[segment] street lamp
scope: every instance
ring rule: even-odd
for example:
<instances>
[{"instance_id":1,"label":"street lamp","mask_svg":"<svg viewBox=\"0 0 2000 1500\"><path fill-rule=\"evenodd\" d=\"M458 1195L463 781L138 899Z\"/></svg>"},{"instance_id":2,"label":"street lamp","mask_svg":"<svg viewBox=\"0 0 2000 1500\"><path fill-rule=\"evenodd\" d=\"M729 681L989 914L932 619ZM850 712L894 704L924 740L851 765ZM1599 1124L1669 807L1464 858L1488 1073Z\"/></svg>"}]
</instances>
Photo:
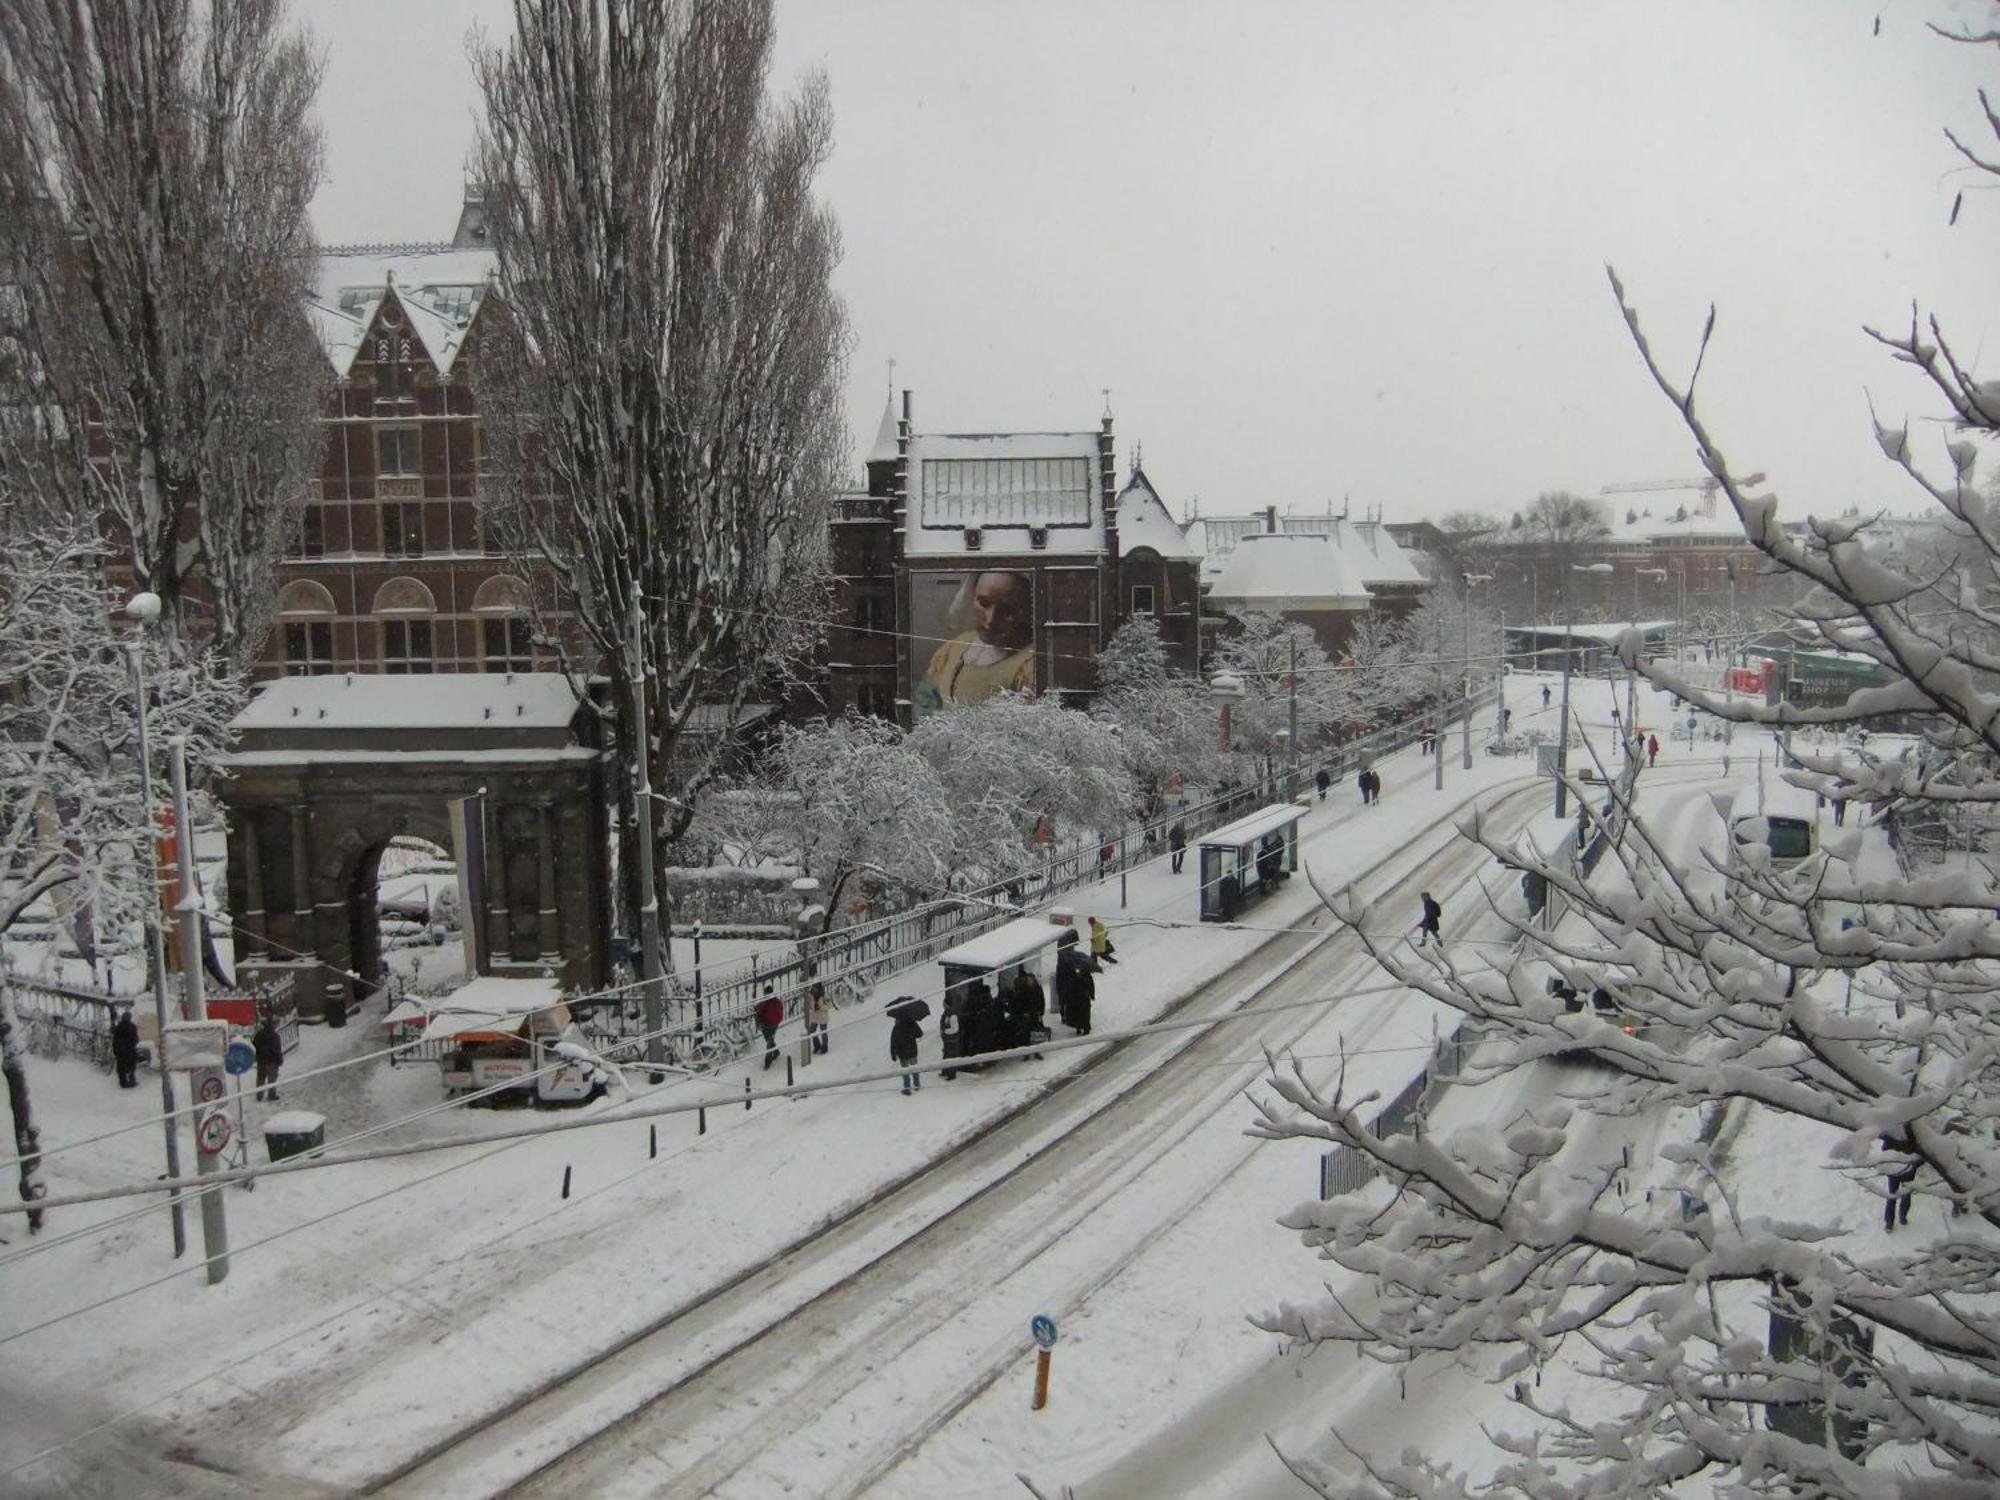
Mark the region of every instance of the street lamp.
<instances>
[{"instance_id":1,"label":"street lamp","mask_svg":"<svg viewBox=\"0 0 2000 1500\"><path fill-rule=\"evenodd\" d=\"M1491 575L1467 572L1461 575L1465 586L1464 609L1462 619L1462 653L1464 662L1462 686L1462 767L1468 772L1473 766L1470 736L1471 713L1470 708L1470 637L1471 591L1476 584L1491 583ZM1500 691L1500 708L1496 722L1504 716L1504 674Z\"/></svg>"},{"instance_id":2,"label":"street lamp","mask_svg":"<svg viewBox=\"0 0 2000 1500\"><path fill-rule=\"evenodd\" d=\"M1564 816L1566 809L1566 779L1571 665L1573 656L1570 611L1568 607L1566 575L1558 575L1562 585L1562 607L1564 630L1564 647L1562 667L1561 704L1558 729L1557 780L1554 811L1558 818ZM1570 564L1569 572L1608 575L1615 570L1610 563Z\"/></svg>"},{"instance_id":3,"label":"street lamp","mask_svg":"<svg viewBox=\"0 0 2000 1500\"><path fill-rule=\"evenodd\" d=\"M158 594L146 590L131 597L123 611L137 628L125 644L133 675L138 758L140 770L143 831L139 865L151 873L149 898L146 904L148 958L156 1021L156 1059L160 1070L166 1167L169 1178L178 1179L180 1174L174 1086L164 1051L170 1017L165 973L166 957L159 908L157 842L148 724L148 697L144 661L144 633L162 614L162 602ZM186 1252L186 1228L180 1193L176 1191L169 1196L175 1258Z\"/></svg>"}]
</instances>

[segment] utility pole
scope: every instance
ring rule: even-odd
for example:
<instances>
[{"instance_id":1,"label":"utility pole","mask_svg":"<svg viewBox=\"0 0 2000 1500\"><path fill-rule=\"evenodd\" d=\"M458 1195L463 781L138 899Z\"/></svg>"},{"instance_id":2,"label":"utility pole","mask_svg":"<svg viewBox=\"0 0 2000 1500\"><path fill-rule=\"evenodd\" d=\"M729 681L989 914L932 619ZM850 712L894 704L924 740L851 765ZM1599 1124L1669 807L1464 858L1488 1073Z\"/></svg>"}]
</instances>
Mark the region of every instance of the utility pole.
<instances>
[{"instance_id":1,"label":"utility pole","mask_svg":"<svg viewBox=\"0 0 2000 1500\"><path fill-rule=\"evenodd\" d=\"M1288 736L1287 799L1297 797L1297 766L1299 737L1298 724L1298 643L1295 631L1287 631L1290 654L1288 678L1289 699L1288 704Z\"/></svg>"},{"instance_id":2,"label":"utility pole","mask_svg":"<svg viewBox=\"0 0 2000 1500\"><path fill-rule=\"evenodd\" d=\"M666 1062L664 997L659 910L654 861L648 718L644 681L643 625L641 599L636 584L631 607L631 707L633 726L635 824L642 897L640 917L642 987L647 1035L647 1062L656 1068L649 1076L657 1083L662 1075L656 1070Z\"/></svg>"},{"instance_id":3,"label":"utility pole","mask_svg":"<svg viewBox=\"0 0 2000 1500\"><path fill-rule=\"evenodd\" d=\"M203 967L204 949L201 900L193 855L194 830L187 797L186 738L177 734L169 739L171 781L174 806L179 890L178 906L186 1019L197 1022L207 1021ZM209 1187L201 1191L201 1213L208 1282L214 1285L226 1278L229 1268L225 1197L219 1188ZM227 1111L221 1108L203 1111L196 1121L197 1173L204 1178L222 1167L221 1154L229 1135ZM191 1073L191 1085L203 1105L221 1103L227 1086L220 1072L211 1067Z\"/></svg>"},{"instance_id":4,"label":"utility pole","mask_svg":"<svg viewBox=\"0 0 2000 1500\"><path fill-rule=\"evenodd\" d=\"M143 814L142 865L152 872L146 922L149 967L156 1019L155 1057L160 1069L166 1167L170 1181L181 1176L178 1146L177 1109L172 1074L163 1053L170 1018L165 975L166 961L159 902L157 829L154 808L154 791L147 726L148 710L142 636L126 643L133 674ZM128 603L125 612L142 629L157 618L162 604L157 595L143 592ZM170 1215L175 1258L185 1254L187 1241L184 1209L178 1189L170 1193Z\"/></svg>"},{"instance_id":5,"label":"utility pole","mask_svg":"<svg viewBox=\"0 0 2000 1500\"><path fill-rule=\"evenodd\" d=\"M1471 723L1470 694L1470 628L1471 592L1474 584L1491 582L1491 575L1467 572L1462 575L1464 587L1462 626L1462 641L1463 671L1461 694L1462 732L1462 768L1469 772L1473 765L1470 735ZM1504 685L1499 696L1504 706Z\"/></svg>"}]
</instances>

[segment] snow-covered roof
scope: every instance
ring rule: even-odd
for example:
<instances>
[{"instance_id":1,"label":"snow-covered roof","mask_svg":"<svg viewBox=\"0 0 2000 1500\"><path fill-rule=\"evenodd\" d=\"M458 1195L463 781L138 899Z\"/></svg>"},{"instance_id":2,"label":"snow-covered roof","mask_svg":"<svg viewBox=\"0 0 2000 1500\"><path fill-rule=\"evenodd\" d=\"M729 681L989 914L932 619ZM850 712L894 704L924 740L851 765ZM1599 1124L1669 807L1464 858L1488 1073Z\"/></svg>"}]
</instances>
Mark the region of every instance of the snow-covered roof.
<instances>
[{"instance_id":1,"label":"snow-covered roof","mask_svg":"<svg viewBox=\"0 0 2000 1500\"><path fill-rule=\"evenodd\" d=\"M1003 968L1055 945L1064 935L1075 931L1074 926L1052 922L1046 915L1014 919L980 936L940 954L937 961L942 964L987 969Z\"/></svg>"},{"instance_id":2,"label":"snow-covered roof","mask_svg":"<svg viewBox=\"0 0 2000 1500\"><path fill-rule=\"evenodd\" d=\"M577 713L578 701L569 679L561 673L443 673L412 675L352 674L281 678L266 684L232 723L235 730L324 730L336 733L361 729L474 729L482 727L551 730L567 728Z\"/></svg>"},{"instance_id":3,"label":"snow-covered roof","mask_svg":"<svg viewBox=\"0 0 2000 1500\"><path fill-rule=\"evenodd\" d=\"M475 1032L517 1033L532 1018L536 1033L557 1032L570 1021L567 1010L561 1003L560 990L554 978L522 978L487 975L477 977L436 1002L431 1009L431 1018L423 1033L427 1040L443 1039Z\"/></svg>"},{"instance_id":4,"label":"snow-covered roof","mask_svg":"<svg viewBox=\"0 0 2000 1500\"><path fill-rule=\"evenodd\" d=\"M936 434L911 437L909 448L906 552L912 556L970 555L964 539L967 529L982 532L980 552L1026 552L1031 550L1030 528L1047 530L1044 552L1069 555L1101 553L1104 545L1103 515L1098 496L1099 450L1096 432L1078 433Z\"/></svg>"},{"instance_id":5,"label":"snow-covered roof","mask_svg":"<svg viewBox=\"0 0 2000 1500\"><path fill-rule=\"evenodd\" d=\"M1414 555L1403 547L1386 525L1376 520L1354 520L1344 515L1326 514L1280 515L1275 518L1279 534L1321 535L1341 557L1348 574L1367 587L1424 586L1427 581ZM1211 582L1220 575L1225 558L1246 537L1267 534L1272 519L1265 512L1250 515L1205 517L1190 523L1189 530L1200 527L1200 549L1205 555L1204 582Z\"/></svg>"},{"instance_id":6,"label":"snow-covered roof","mask_svg":"<svg viewBox=\"0 0 2000 1500\"><path fill-rule=\"evenodd\" d=\"M391 252L332 248L319 256L315 294L308 310L335 374L345 377L383 301L393 293L438 372L448 373L462 345L498 263L491 249L440 249Z\"/></svg>"},{"instance_id":7,"label":"snow-covered roof","mask_svg":"<svg viewBox=\"0 0 2000 1500\"><path fill-rule=\"evenodd\" d=\"M1148 548L1167 560L1198 560L1201 555L1169 512L1143 472L1137 468L1117 498L1120 556L1129 556L1137 549Z\"/></svg>"},{"instance_id":8,"label":"snow-covered roof","mask_svg":"<svg viewBox=\"0 0 2000 1500\"><path fill-rule=\"evenodd\" d=\"M1300 609L1363 610L1369 607L1367 587L1331 538L1319 534L1278 532L1246 535L1219 560L1212 559L1204 572L1209 578L1205 594L1218 605L1267 610Z\"/></svg>"},{"instance_id":9,"label":"snow-covered roof","mask_svg":"<svg viewBox=\"0 0 2000 1500\"><path fill-rule=\"evenodd\" d=\"M1201 837L1198 841L1202 846L1241 848L1302 819L1307 809L1297 804L1271 804L1246 817Z\"/></svg>"}]
</instances>

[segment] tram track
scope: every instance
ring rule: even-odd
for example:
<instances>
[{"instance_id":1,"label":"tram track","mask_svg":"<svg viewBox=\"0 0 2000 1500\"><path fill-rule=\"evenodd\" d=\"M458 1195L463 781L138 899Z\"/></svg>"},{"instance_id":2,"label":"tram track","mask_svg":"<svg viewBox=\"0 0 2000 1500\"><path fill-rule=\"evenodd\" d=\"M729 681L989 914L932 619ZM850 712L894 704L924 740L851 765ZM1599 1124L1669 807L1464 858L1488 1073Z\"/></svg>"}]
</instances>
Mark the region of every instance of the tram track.
<instances>
[{"instance_id":1,"label":"tram track","mask_svg":"<svg viewBox=\"0 0 2000 1500\"><path fill-rule=\"evenodd\" d=\"M941 1160L889 1186L852 1212L468 1430L381 1481L373 1492L386 1495L595 1494L702 1495L757 1491L788 1442L804 1443L818 1493L858 1495L1018 1359L1022 1342L1018 1318L988 1327L976 1287L999 1288L1071 1243L1074 1228L1143 1183L1150 1167L1178 1150L1259 1071L1240 1059L1261 1046L1281 1050L1324 1018L1320 1009L1290 1010L1238 1025L1136 1037L1108 1045L1089 1062L1056 1078ZM882 1379L883 1365L941 1332L965 1342L951 1388L910 1401L902 1442L826 1469L839 1456L815 1449L810 1418L839 1393ZM1370 961L1351 934L1298 931L1280 934L1160 1018L1237 1012L1333 989L1331 978ZM1469 879L1488 859L1477 847L1456 843L1448 817L1358 878L1375 900L1407 900L1402 887ZM1491 817L1521 816L1539 789L1534 784L1479 793ZM1114 1276L1147 1242L1141 1233L1083 1276L1084 1286ZM1153 1210L1170 1218L1188 1206L1179 1199ZM979 1274L950 1274L969 1259Z\"/></svg>"}]
</instances>

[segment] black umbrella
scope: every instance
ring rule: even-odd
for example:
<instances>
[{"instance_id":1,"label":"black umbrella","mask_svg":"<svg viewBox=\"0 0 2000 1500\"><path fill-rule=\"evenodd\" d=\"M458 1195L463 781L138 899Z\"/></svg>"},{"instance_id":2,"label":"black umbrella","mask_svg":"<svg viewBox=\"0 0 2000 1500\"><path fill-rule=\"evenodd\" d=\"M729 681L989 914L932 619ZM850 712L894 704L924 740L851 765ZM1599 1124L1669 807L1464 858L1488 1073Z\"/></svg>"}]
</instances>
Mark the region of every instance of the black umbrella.
<instances>
[{"instance_id":1,"label":"black umbrella","mask_svg":"<svg viewBox=\"0 0 2000 1500\"><path fill-rule=\"evenodd\" d=\"M915 1021L921 1021L930 1015L930 1007L927 1001L911 996L901 996L889 1002L885 1009L890 1017L898 1019L906 1018Z\"/></svg>"}]
</instances>

